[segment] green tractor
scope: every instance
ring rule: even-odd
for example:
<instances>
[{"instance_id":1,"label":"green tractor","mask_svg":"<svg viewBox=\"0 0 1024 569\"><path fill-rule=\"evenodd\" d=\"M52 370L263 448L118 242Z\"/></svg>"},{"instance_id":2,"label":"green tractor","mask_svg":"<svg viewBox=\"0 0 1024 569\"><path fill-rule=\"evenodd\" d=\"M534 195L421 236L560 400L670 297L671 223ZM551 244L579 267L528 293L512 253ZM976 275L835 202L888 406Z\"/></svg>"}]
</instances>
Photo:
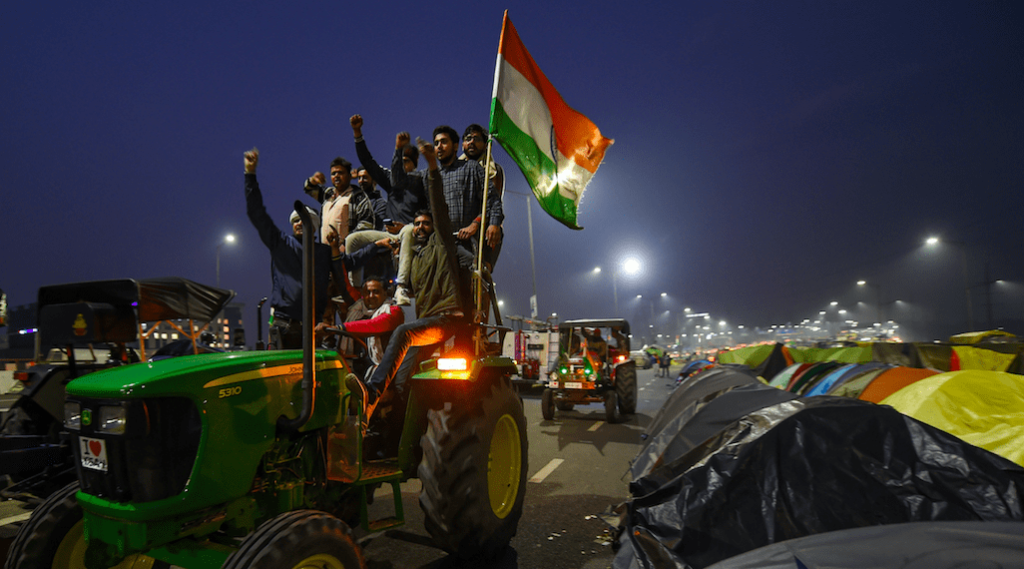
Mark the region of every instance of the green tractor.
<instances>
[{"instance_id":1,"label":"green tractor","mask_svg":"<svg viewBox=\"0 0 1024 569\"><path fill-rule=\"evenodd\" d=\"M636 363L631 359L629 345L629 323L623 319L589 319L565 321L559 324L559 357L556 371L551 374L547 387L542 394L541 410L544 420L553 420L556 410L569 411L579 404L604 403L606 422L616 422L626 415L635 413L638 393L636 370Z\"/></svg>"},{"instance_id":2,"label":"green tractor","mask_svg":"<svg viewBox=\"0 0 1024 569\"><path fill-rule=\"evenodd\" d=\"M426 361L406 384L404 405L394 404L396 432L391 442L376 440L374 420L366 427L345 381L350 365L334 351L313 351L311 292L306 299L304 350L209 354L125 366L92 374L69 383L64 414L78 469L78 481L49 497L20 529L8 553L6 569L79 569L168 567L252 569L289 568L351 569L365 566L352 526L374 533L404 523L399 483L418 476L423 488L420 497L426 528L438 547L461 558L485 558L501 553L515 534L522 511L527 469L526 426L522 403L510 383L516 368L509 358L461 352ZM391 486L395 516L370 521L367 507L377 486ZM303 290L312 291L312 261L307 254ZM304 251L313 251L307 232Z\"/></svg>"}]
</instances>

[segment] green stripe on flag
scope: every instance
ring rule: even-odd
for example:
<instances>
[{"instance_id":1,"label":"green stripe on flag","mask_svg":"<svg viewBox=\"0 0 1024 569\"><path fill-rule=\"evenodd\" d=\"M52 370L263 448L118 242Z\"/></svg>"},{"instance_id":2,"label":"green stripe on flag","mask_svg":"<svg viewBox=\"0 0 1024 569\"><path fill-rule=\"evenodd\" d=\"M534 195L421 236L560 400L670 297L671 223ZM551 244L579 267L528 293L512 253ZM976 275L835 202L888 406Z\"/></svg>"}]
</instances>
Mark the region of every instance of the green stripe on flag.
<instances>
[{"instance_id":1,"label":"green stripe on flag","mask_svg":"<svg viewBox=\"0 0 1024 569\"><path fill-rule=\"evenodd\" d=\"M552 158L543 154L532 137L520 129L505 112L499 99L493 98L489 130L521 169L543 210L560 222L572 229L583 229L577 225L577 210L575 202L561 194L557 186L556 169Z\"/></svg>"}]
</instances>

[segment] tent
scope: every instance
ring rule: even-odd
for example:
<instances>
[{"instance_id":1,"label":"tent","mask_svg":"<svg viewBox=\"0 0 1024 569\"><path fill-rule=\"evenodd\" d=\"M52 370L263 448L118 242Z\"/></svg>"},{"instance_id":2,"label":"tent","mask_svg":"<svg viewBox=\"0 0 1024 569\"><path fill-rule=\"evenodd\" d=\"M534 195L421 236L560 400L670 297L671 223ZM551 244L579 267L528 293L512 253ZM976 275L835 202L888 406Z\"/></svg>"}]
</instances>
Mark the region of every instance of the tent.
<instances>
[{"instance_id":1,"label":"tent","mask_svg":"<svg viewBox=\"0 0 1024 569\"><path fill-rule=\"evenodd\" d=\"M862 364L849 364L833 371L820 381L810 390L804 396L815 396L828 394L833 388L837 387L850 380L874 370L891 367L889 364L877 362L870 362Z\"/></svg>"},{"instance_id":2,"label":"tent","mask_svg":"<svg viewBox=\"0 0 1024 569\"><path fill-rule=\"evenodd\" d=\"M885 398L882 402L913 418L948 432L972 444L989 450L1024 466L1024 376L1009 373L970 370L936 374L910 385Z\"/></svg>"},{"instance_id":3,"label":"tent","mask_svg":"<svg viewBox=\"0 0 1024 569\"><path fill-rule=\"evenodd\" d=\"M839 385L834 386L827 394L833 396L851 398L858 398L865 388L880 375L892 369L897 369L894 367L885 367L872 370L856 377L848 380Z\"/></svg>"},{"instance_id":4,"label":"tent","mask_svg":"<svg viewBox=\"0 0 1024 569\"><path fill-rule=\"evenodd\" d=\"M857 398L861 400L878 403L890 395L916 382L939 373L935 370L903 367L899 366L890 369L876 377L873 381L869 383Z\"/></svg>"},{"instance_id":5,"label":"tent","mask_svg":"<svg viewBox=\"0 0 1024 569\"><path fill-rule=\"evenodd\" d=\"M689 567L698 569L767 545L826 532L878 525L928 521L1024 521L1024 468L892 409L851 399L821 397L789 400L755 410L725 426L716 434L677 457L667 457L630 483L631 500L624 504L621 546L613 567ZM685 421L670 428L688 429ZM754 385L744 395L759 391Z\"/></svg>"},{"instance_id":6,"label":"tent","mask_svg":"<svg viewBox=\"0 0 1024 569\"><path fill-rule=\"evenodd\" d=\"M640 484L648 490L654 490L665 482L655 471L661 466L683 456L704 443L746 414L779 403L795 399L795 394L771 388L759 382L730 387L711 398L686 398L675 401L671 412L675 417L653 436L634 461L631 471L634 480L642 480Z\"/></svg>"},{"instance_id":7,"label":"tent","mask_svg":"<svg viewBox=\"0 0 1024 569\"><path fill-rule=\"evenodd\" d=\"M909 569L913 568L946 569L977 567L1024 568L1024 523L1016 522L919 522L839 530L769 545L711 565L709 569Z\"/></svg>"},{"instance_id":8,"label":"tent","mask_svg":"<svg viewBox=\"0 0 1024 569\"><path fill-rule=\"evenodd\" d=\"M780 389L784 389L788 386L794 375L808 368L814 364L804 363L794 363L777 374L769 381L769 385Z\"/></svg>"},{"instance_id":9,"label":"tent","mask_svg":"<svg viewBox=\"0 0 1024 569\"><path fill-rule=\"evenodd\" d=\"M833 369L839 365L837 362L819 362L812 365L808 368L794 375L786 389L792 392L796 392L799 387L805 384L808 380Z\"/></svg>"},{"instance_id":10,"label":"tent","mask_svg":"<svg viewBox=\"0 0 1024 569\"><path fill-rule=\"evenodd\" d=\"M792 391L798 394L805 393L832 372L840 368L851 364L841 364L838 362L823 362L823 366L813 372L806 372L794 385Z\"/></svg>"}]
</instances>

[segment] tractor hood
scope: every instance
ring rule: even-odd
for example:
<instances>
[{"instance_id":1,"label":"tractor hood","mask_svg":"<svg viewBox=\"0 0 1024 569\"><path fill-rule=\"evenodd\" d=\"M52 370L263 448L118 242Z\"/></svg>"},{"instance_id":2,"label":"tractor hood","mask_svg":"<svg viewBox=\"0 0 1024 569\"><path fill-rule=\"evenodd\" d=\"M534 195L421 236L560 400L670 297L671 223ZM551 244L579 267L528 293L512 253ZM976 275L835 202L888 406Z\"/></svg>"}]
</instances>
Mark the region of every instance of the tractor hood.
<instances>
[{"instance_id":1,"label":"tractor hood","mask_svg":"<svg viewBox=\"0 0 1024 569\"><path fill-rule=\"evenodd\" d=\"M293 376L301 379L302 351L298 350L243 352L193 355L112 368L84 376L69 383L66 391L70 396L117 399L168 396L183 396L201 397L202 390L262 377L281 376ZM316 354L317 368L334 367L339 358L335 352L321 351Z\"/></svg>"}]
</instances>

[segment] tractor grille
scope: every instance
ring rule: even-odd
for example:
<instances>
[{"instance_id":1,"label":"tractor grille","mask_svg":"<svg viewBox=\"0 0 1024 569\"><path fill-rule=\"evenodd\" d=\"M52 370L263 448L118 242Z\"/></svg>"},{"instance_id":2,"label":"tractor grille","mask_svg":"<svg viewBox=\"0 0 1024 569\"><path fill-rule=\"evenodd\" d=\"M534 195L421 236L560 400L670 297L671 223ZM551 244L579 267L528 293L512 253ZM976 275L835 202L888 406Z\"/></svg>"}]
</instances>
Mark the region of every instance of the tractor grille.
<instances>
[{"instance_id":1,"label":"tractor grille","mask_svg":"<svg viewBox=\"0 0 1024 569\"><path fill-rule=\"evenodd\" d=\"M164 499L181 493L191 473L197 453L201 434L201 419L195 406L188 398L157 398L124 402L83 399L79 401L83 409L90 408L96 417L101 405L125 403L129 406L126 433L118 435L94 432L91 426L82 426L81 436L105 439L108 465L107 472L82 467L80 444L76 441L75 450L82 492L114 501L139 503Z\"/></svg>"}]
</instances>

